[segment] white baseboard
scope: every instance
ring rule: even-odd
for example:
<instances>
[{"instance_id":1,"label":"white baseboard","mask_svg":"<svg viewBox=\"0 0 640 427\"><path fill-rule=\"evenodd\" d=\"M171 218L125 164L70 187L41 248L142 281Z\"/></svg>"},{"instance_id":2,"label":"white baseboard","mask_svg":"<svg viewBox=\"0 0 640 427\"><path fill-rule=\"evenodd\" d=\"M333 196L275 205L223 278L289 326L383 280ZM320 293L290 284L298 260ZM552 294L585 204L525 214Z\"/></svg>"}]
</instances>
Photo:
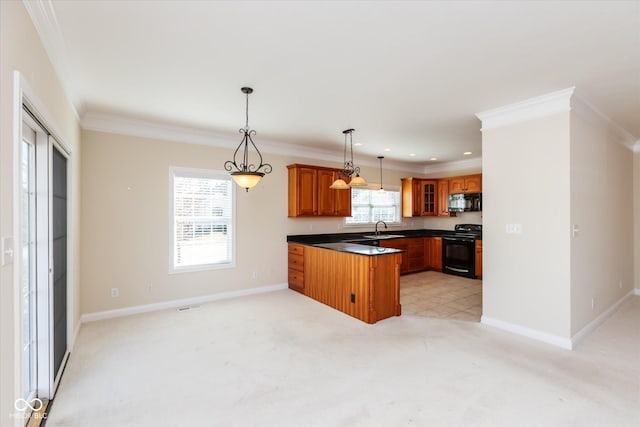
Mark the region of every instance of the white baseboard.
<instances>
[{"instance_id":1,"label":"white baseboard","mask_svg":"<svg viewBox=\"0 0 640 427\"><path fill-rule=\"evenodd\" d=\"M572 342L570 339L536 330L482 315L481 319L481 323L490 326L530 338L550 344L566 349L572 350Z\"/></svg>"},{"instance_id":2,"label":"white baseboard","mask_svg":"<svg viewBox=\"0 0 640 427\"><path fill-rule=\"evenodd\" d=\"M573 347L586 336L607 320L619 307L623 302L634 295L638 295L638 288L630 291L624 296L619 300L613 304L606 310L575 334L573 335L571 339Z\"/></svg>"},{"instance_id":3,"label":"white baseboard","mask_svg":"<svg viewBox=\"0 0 640 427\"><path fill-rule=\"evenodd\" d=\"M207 303L220 300L272 292L288 288L288 283L280 284L219 293L189 298L144 305L135 306L112 310L83 314L81 317L81 323L120 317L149 312L180 307Z\"/></svg>"},{"instance_id":4,"label":"white baseboard","mask_svg":"<svg viewBox=\"0 0 640 427\"><path fill-rule=\"evenodd\" d=\"M82 322L82 321L81 317L78 321L73 333L73 335L69 344L69 351L72 353L75 347Z\"/></svg>"},{"instance_id":5,"label":"white baseboard","mask_svg":"<svg viewBox=\"0 0 640 427\"><path fill-rule=\"evenodd\" d=\"M626 299L634 295L640 295L640 289L634 289L627 294L592 321L575 334L570 339L532 329L486 316L481 316L481 323L490 326L540 341L566 349L571 350L575 347L577 343L603 323L613 314Z\"/></svg>"}]
</instances>

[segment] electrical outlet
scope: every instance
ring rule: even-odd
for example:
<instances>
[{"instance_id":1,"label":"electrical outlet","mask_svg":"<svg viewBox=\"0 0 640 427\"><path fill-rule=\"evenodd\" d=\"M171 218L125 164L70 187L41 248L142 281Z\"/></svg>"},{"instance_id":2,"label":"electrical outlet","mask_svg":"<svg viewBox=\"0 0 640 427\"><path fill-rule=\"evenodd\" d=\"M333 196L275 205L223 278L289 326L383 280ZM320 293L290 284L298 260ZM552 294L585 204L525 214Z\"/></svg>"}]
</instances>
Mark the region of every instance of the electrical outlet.
<instances>
[{"instance_id":1,"label":"electrical outlet","mask_svg":"<svg viewBox=\"0 0 640 427\"><path fill-rule=\"evenodd\" d=\"M351 303L355 303L356 297L354 293L351 293Z\"/></svg>"},{"instance_id":2,"label":"electrical outlet","mask_svg":"<svg viewBox=\"0 0 640 427\"><path fill-rule=\"evenodd\" d=\"M252 279L257 279L258 275L259 274L255 271L253 271L252 274Z\"/></svg>"},{"instance_id":3,"label":"electrical outlet","mask_svg":"<svg viewBox=\"0 0 640 427\"><path fill-rule=\"evenodd\" d=\"M112 288L111 291L111 297L114 298L119 297L119 288Z\"/></svg>"},{"instance_id":4,"label":"electrical outlet","mask_svg":"<svg viewBox=\"0 0 640 427\"><path fill-rule=\"evenodd\" d=\"M147 291L150 293L152 290L153 285L152 284L150 281L147 286Z\"/></svg>"},{"instance_id":5,"label":"electrical outlet","mask_svg":"<svg viewBox=\"0 0 640 427\"><path fill-rule=\"evenodd\" d=\"M505 232L508 234L521 234L522 232L522 224L506 224L505 227Z\"/></svg>"}]
</instances>

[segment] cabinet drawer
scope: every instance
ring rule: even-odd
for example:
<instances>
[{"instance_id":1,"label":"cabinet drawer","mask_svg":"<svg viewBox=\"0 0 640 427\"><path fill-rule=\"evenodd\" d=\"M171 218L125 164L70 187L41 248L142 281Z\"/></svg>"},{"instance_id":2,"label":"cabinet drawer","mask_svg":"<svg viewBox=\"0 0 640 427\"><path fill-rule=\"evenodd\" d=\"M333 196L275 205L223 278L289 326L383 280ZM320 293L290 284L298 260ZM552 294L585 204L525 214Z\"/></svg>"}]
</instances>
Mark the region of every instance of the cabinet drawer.
<instances>
[{"instance_id":1,"label":"cabinet drawer","mask_svg":"<svg viewBox=\"0 0 640 427\"><path fill-rule=\"evenodd\" d=\"M291 253L299 255L303 255L304 253L304 248L302 245L290 244L289 244L288 248L289 253Z\"/></svg>"},{"instance_id":2,"label":"cabinet drawer","mask_svg":"<svg viewBox=\"0 0 640 427\"><path fill-rule=\"evenodd\" d=\"M303 255L298 255L294 253L289 253L288 256L288 265L289 269L292 269L300 271L304 271L304 259Z\"/></svg>"},{"instance_id":3,"label":"cabinet drawer","mask_svg":"<svg viewBox=\"0 0 640 427\"><path fill-rule=\"evenodd\" d=\"M304 276L303 272L289 268L288 273L288 282L291 288L302 289L304 289Z\"/></svg>"}]
</instances>

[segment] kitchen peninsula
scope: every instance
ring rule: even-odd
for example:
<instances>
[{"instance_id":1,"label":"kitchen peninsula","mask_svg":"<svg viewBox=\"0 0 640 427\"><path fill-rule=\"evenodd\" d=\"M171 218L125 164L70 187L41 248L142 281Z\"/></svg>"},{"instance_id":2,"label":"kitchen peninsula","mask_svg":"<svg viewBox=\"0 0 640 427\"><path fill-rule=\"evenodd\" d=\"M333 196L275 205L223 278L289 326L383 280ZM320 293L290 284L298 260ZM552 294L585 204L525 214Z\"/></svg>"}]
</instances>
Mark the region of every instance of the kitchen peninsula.
<instances>
[{"instance_id":1,"label":"kitchen peninsula","mask_svg":"<svg viewBox=\"0 0 640 427\"><path fill-rule=\"evenodd\" d=\"M402 314L399 299L399 279L402 250L372 246L346 242L329 242L309 244L294 243L289 239L289 278L290 288L364 322L371 323Z\"/></svg>"},{"instance_id":2,"label":"kitchen peninsula","mask_svg":"<svg viewBox=\"0 0 640 427\"><path fill-rule=\"evenodd\" d=\"M443 239L450 241L461 237L460 231L419 229L421 230L403 230L395 234L348 233L287 236L288 248L288 266L289 288L368 323L373 323L402 313L399 298L399 274L425 270L443 271ZM482 254L476 250L471 252L468 247L469 257L475 261L470 268L476 275L460 274L472 278L481 276ZM472 235L477 247L481 240L481 230ZM465 234L463 241L470 237Z\"/></svg>"}]
</instances>

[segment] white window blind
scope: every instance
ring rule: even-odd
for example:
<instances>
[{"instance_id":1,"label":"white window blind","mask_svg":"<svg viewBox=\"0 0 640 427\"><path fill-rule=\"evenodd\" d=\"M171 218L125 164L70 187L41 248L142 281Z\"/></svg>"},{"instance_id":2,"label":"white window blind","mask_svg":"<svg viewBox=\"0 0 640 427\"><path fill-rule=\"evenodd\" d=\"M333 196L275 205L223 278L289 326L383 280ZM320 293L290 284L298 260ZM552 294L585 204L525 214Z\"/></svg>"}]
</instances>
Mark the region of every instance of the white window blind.
<instances>
[{"instance_id":1,"label":"white window blind","mask_svg":"<svg viewBox=\"0 0 640 427\"><path fill-rule=\"evenodd\" d=\"M345 223L349 225L365 225L374 224L378 221L382 220L389 224L401 222L400 211L400 191L387 191L381 192L377 189L359 188L352 188L352 216L346 218Z\"/></svg>"},{"instance_id":2,"label":"white window blind","mask_svg":"<svg viewBox=\"0 0 640 427\"><path fill-rule=\"evenodd\" d=\"M234 259L234 187L230 176L222 172L194 169L172 168L171 178L172 198L172 263L170 271L179 271L232 266Z\"/></svg>"}]
</instances>

